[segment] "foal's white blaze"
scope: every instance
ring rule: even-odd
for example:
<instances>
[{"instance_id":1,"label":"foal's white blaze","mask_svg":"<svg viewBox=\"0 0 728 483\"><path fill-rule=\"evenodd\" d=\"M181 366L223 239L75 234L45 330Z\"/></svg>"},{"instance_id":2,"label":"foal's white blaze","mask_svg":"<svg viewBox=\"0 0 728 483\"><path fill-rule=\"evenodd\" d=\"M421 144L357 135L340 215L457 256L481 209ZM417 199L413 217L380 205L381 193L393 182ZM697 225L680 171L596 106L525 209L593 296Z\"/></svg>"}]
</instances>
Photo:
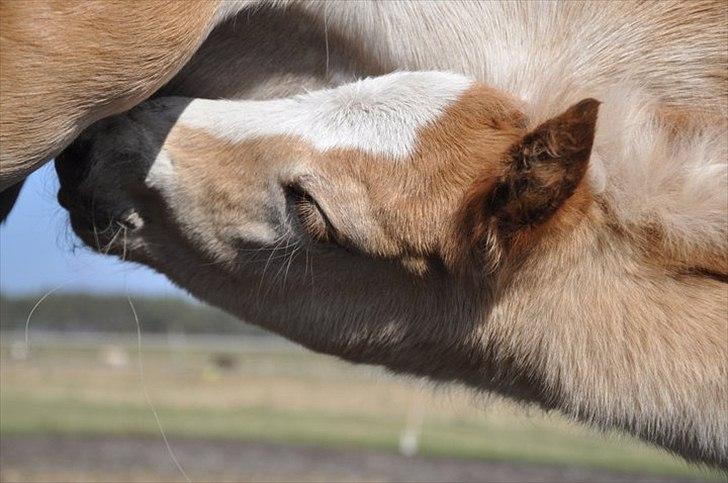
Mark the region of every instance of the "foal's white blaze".
<instances>
[{"instance_id":1,"label":"foal's white blaze","mask_svg":"<svg viewBox=\"0 0 728 483\"><path fill-rule=\"evenodd\" d=\"M439 117L446 108L454 104L464 92L475 83L471 78L448 72L402 72L363 80L332 89L319 91L284 99L269 101L247 101L193 100L179 119L186 126L204 129L212 135L234 142L272 135L289 135L302 138L321 151L338 148L357 149L367 153L401 159L408 157L413 151L419 130Z\"/></svg>"}]
</instances>

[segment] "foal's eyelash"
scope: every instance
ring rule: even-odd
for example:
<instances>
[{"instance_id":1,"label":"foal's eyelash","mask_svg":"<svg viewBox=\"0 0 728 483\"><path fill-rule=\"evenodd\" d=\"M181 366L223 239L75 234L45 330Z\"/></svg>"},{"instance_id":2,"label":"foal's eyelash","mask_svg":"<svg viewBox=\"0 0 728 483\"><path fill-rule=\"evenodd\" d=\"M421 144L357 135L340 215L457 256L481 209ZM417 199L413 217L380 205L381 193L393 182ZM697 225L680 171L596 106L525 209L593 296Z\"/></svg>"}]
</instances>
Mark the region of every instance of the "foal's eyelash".
<instances>
[{"instance_id":1,"label":"foal's eyelash","mask_svg":"<svg viewBox=\"0 0 728 483\"><path fill-rule=\"evenodd\" d=\"M317 241L326 242L333 242L336 240L334 227L327 215L316 200L306 191L299 185L288 185L286 188L286 194L293 206L299 221L308 234Z\"/></svg>"}]
</instances>

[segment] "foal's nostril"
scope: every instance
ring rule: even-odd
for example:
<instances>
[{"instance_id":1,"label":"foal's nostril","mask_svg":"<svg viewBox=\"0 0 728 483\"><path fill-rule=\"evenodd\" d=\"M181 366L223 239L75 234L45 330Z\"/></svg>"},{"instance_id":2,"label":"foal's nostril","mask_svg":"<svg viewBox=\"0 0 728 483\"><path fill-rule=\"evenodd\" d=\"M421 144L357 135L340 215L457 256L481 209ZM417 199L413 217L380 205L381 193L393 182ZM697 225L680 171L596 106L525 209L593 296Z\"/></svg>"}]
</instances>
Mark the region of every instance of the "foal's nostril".
<instances>
[{"instance_id":1,"label":"foal's nostril","mask_svg":"<svg viewBox=\"0 0 728 483\"><path fill-rule=\"evenodd\" d=\"M59 155L55 158L55 167L60 183L60 189L58 195L58 201L64 208L69 209L78 205L81 200L78 188L88 175L91 164L91 154L93 146L93 140L81 137L75 141L69 146Z\"/></svg>"},{"instance_id":2,"label":"foal's nostril","mask_svg":"<svg viewBox=\"0 0 728 483\"><path fill-rule=\"evenodd\" d=\"M69 146L56 158L55 165L59 180L63 188L75 188L85 179L88 174L90 166L90 156L93 143L90 139L78 139Z\"/></svg>"}]
</instances>

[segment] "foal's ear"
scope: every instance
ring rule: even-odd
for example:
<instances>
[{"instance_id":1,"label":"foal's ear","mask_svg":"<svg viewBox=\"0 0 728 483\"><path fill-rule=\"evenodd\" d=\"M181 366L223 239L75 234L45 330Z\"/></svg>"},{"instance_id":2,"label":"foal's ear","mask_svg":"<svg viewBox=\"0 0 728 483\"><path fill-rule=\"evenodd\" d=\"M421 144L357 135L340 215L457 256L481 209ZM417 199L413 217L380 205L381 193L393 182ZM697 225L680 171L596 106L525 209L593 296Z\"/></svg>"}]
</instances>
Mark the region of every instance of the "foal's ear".
<instances>
[{"instance_id":1,"label":"foal's ear","mask_svg":"<svg viewBox=\"0 0 728 483\"><path fill-rule=\"evenodd\" d=\"M584 99L561 114L545 122L526 135L507 151L504 174L496 180L486 199L484 208L502 234L512 233L520 229L536 226L546 221L573 193L586 172L594 138L599 102L594 99Z\"/></svg>"},{"instance_id":2,"label":"foal's ear","mask_svg":"<svg viewBox=\"0 0 728 483\"><path fill-rule=\"evenodd\" d=\"M594 138L599 102L593 99L585 99L571 107L561 114L543 123L520 139L507 150L500 169L487 171L482 178L475 180L465 195L457 220L458 231L451 254L455 262L466 274L474 258L484 261L494 270L514 239L527 228L534 228L543 224L573 195L586 172Z\"/></svg>"}]
</instances>

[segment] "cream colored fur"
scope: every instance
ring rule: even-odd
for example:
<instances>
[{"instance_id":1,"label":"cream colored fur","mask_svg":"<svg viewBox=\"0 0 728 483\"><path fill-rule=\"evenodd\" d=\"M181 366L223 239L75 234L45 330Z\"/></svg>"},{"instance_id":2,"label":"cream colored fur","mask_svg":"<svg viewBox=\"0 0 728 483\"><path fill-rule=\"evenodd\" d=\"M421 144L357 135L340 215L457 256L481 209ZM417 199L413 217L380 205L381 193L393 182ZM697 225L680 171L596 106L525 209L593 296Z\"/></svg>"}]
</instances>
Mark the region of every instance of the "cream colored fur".
<instances>
[{"instance_id":1,"label":"cream colored fur","mask_svg":"<svg viewBox=\"0 0 728 483\"><path fill-rule=\"evenodd\" d=\"M483 281L467 281L450 262L463 244L457 214L465 193L479 173L498 173L499 157L520 134L540 123L538 107L487 89L465 94L418 131L417 147L405 159L379 155L377 150L328 133L334 128L345 134L354 120L395 130L408 109L435 101L469 80L437 73L400 73L284 101L212 101L171 98L156 100L110 122L84 142L94 143L85 155L92 169L81 185L64 187L80 199L94 199L98 219L127 220L126 247L108 239L111 251L157 268L201 298L310 347L356 361L381 364L394 370L462 383L542 405L605 428L619 427L695 460L726 466L728 459L728 386L728 292L726 284L726 143L720 125L699 116L673 136L675 124L655 100L636 89L619 96L604 92L590 170L577 201L562 208L549 230L532 240L518 257L500 255L495 270L474 260L468 265ZM311 193L339 234L323 243L311 239L324 222L311 211L296 214L284 190L292 183ZM330 126L320 136L345 139L338 148L295 133L311 126L311 116ZM88 223L88 205L70 206L76 230L89 244L94 242ZM474 114L485 138L468 152ZM388 97L366 96L395 81L397 87ZM270 131L271 120L282 115L289 129ZM302 111L297 106L326 98L332 99ZM530 115L522 118L514 113L521 108Z\"/></svg>"},{"instance_id":2,"label":"cream colored fur","mask_svg":"<svg viewBox=\"0 0 728 483\"><path fill-rule=\"evenodd\" d=\"M725 142L727 38L726 5L721 2L561 2L389 2L383 3L291 2L283 12L278 1L258 14L280 20L281 29L255 31L256 11L263 2L226 2L192 31L171 24L174 60L161 67L154 60L157 18L144 14L125 37L134 40L124 51L127 62L120 69L92 55L54 57L42 64L23 37L25 31L4 12L15 4L3 3L2 89L5 102L11 86L13 103L2 102L0 187L12 183L58 152L91 121L121 111L148 96L178 70L179 74L161 91L193 97L269 97L346 82L361 74L430 69L463 72L500 92L483 110L514 125L459 161L467 143L438 145L412 163L386 163L357 151L322 153L298 138L252 139L239 146L175 122L190 100L160 100L107 124L95 127L63 156L65 169L72 171L90 163L92 173L79 184L63 183L77 232L87 235L85 196L96 194L101 216L127 224L126 246L112 245L111 250L154 267L204 299L319 351L445 381L458 381L552 408L599 426L623 428L693 459L727 467L726 378L726 255ZM561 212L557 231L528 244L527 256L518 262L503 260L484 286L463 282L440 258L450 257L457 232L455 213L484 158L490 164L521 131L552 117L585 96L603 101L587 181L576 195L585 205ZM348 250L310 243L286 208L280 182L302 182L301 174L344 236ZM45 28L82 44L94 45L96 33L83 27L103 20L82 9L74 14L82 21L64 32L62 15ZM80 75L110 65L98 83L63 82L63 71ZM216 23L220 27L183 68L182 64ZM126 76L157 67L153 82ZM520 111L527 127L509 118L503 110ZM160 176L146 178L155 162ZM285 19L304 19L305 29Z\"/></svg>"}]
</instances>

